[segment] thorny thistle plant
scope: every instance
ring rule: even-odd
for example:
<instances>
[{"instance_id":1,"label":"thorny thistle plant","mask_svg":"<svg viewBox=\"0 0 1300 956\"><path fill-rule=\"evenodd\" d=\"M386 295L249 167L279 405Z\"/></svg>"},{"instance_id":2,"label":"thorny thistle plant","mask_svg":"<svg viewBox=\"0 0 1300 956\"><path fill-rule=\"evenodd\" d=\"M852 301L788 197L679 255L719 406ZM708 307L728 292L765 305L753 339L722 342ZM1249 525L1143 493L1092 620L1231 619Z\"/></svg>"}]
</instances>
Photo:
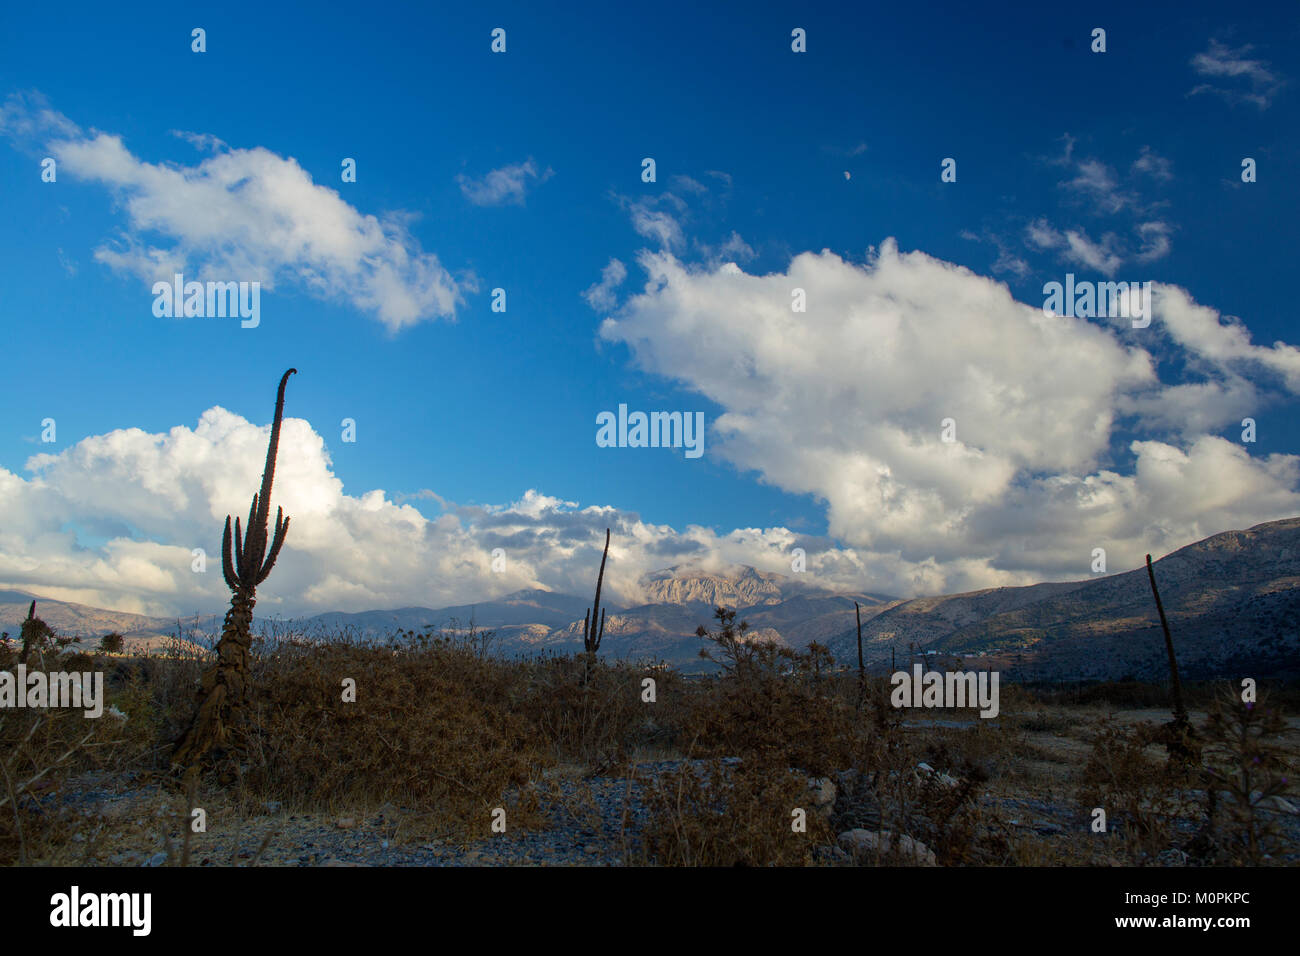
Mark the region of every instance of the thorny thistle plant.
<instances>
[{"instance_id":1,"label":"thorny thistle plant","mask_svg":"<svg viewBox=\"0 0 1300 956\"><path fill-rule=\"evenodd\" d=\"M757 644L746 642L745 636L750 626L745 620L735 625L736 612L722 607L716 607L713 616L720 626L718 631L710 632L703 624L697 628L696 636L709 640L715 645L717 654L706 647L699 650L699 656L720 665L726 671L737 676L747 676L753 669Z\"/></svg>"},{"instance_id":2,"label":"thorny thistle plant","mask_svg":"<svg viewBox=\"0 0 1300 956\"><path fill-rule=\"evenodd\" d=\"M248 695L251 628L256 586L266 580L275 563L287 533L289 521L278 507L275 526L268 548L269 507L287 380L297 370L292 368L286 371L279 382L275 411L260 491L253 496L246 528L235 518L233 540L230 515L226 520L222 548L224 578L232 592L231 605L224 618L222 634L216 648L217 662L203 677L199 706L192 725L176 746L172 762L175 768L195 767L212 748L228 744L232 726L240 719Z\"/></svg>"},{"instance_id":3,"label":"thorny thistle plant","mask_svg":"<svg viewBox=\"0 0 1300 956\"><path fill-rule=\"evenodd\" d=\"M44 650L48 642L54 639L54 632L45 621L35 615L35 599L29 607L28 617L21 624L21 637L22 645L20 662L24 664L31 663L34 654L38 654Z\"/></svg>"},{"instance_id":4,"label":"thorny thistle plant","mask_svg":"<svg viewBox=\"0 0 1300 956\"><path fill-rule=\"evenodd\" d=\"M48 659L57 659L61 666L83 670L89 669L91 662L89 656L78 648L69 649L70 645L82 643L80 638L59 636L45 621L35 615L36 600L32 600L28 615L21 625L21 647L19 663L45 666Z\"/></svg>"}]
</instances>

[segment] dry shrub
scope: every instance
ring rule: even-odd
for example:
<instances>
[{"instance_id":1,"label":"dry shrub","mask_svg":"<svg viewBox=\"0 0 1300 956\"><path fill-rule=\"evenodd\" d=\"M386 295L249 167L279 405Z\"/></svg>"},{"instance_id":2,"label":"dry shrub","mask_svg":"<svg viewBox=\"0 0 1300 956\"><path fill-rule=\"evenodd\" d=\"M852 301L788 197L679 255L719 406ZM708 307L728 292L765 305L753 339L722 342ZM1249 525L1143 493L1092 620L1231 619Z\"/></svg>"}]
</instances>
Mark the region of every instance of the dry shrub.
<instances>
[{"instance_id":1,"label":"dry shrub","mask_svg":"<svg viewBox=\"0 0 1300 956\"><path fill-rule=\"evenodd\" d=\"M192 721L200 677L208 662L203 654L192 650L178 638L172 638L158 657L99 658L98 664L106 671L105 685L114 705L127 716L128 737L135 743L132 759L138 767L162 770L168 767L173 743Z\"/></svg>"},{"instance_id":2,"label":"dry shrub","mask_svg":"<svg viewBox=\"0 0 1300 956\"><path fill-rule=\"evenodd\" d=\"M1103 807L1109 822L1119 820L1120 850L1132 863L1151 863L1164 851L1181 846L1191 862L1214 865L1262 865L1279 863L1290 844L1278 818L1286 811L1278 799L1290 792L1294 771L1283 741L1290 731L1281 710L1270 705L1266 694L1256 703L1243 703L1231 687L1211 702L1205 726L1200 731L1203 765L1198 768L1181 766L1147 754L1147 748L1164 741L1161 727L1145 723L1126 729L1104 721L1086 768L1080 795L1086 808Z\"/></svg>"},{"instance_id":3,"label":"dry shrub","mask_svg":"<svg viewBox=\"0 0 1300 956\"><path fill-rule=\"evenodd\" d=\"M750 763L728 763L716 758L706 763L688 762L656 778L646 793L650 818L640 837L645 861L662 865L705 866L796 866L813 864L815 848L830 843L833 836L829 823L810 804L807 776L792 770L775 770ZM794 832L794 809L804 809L806 832Z\"/></svg>"},{"instance_id":4,"label":"dry shrub","mask_svg":"<svg viewBox=\"0 0 1300 956\"><path fill-rule=\"evenodd\" d=\"M988 862L1006 850L988 837L978 807L979 790L986 777L982 764L1005 747L995 730L979 724L974 731L942 731L938 738L903 729L900 711L890 705L888 679L868 678L860 689L857 675L831 673L829 656L815 643L802 653L775 644L746 641L745 626L735 624L733 612L717 610L718 630L701 634L713 644L708 655L722 666L722 674L695 683L684 730L695 749L715 757L739 757L739 769L697 779L684 769L667 779L674 786L657 789L653 846L672 863L697 858L727 861L728 840L753 837L768 862L791 862L784 834L778 844L748 831L732 811L718 812L732 800L772 800L773 781L792 780L796 791L811 777L829 777L839 790L832 818L815 818L828 843L836 832L856 828L905 834L928 845L943 864ZM916 770L923 758L959 776L949 781ZM784 814L809 800L806 792L782 791Z\"/></svg>"},{"instance_id":5,"label":"dry shrub","mask_svg":"<svg viewBox=\"0 0 1300 956\"><path fill-rule=\"evenodd\" d=\"M74 809L65 803L61 796L67 780L73 774L112 765L123 744L123 722L114 718L86 719L81 710L17 710L0 712L0 862L24 864L44 856L71 838Z\"/></svg>"},{"instance_id":6,"label":"dry shrub","mask_svg":"<svg viewBox=\"0 0 1300 956\"><path fill-rule=\"evenodd\" d=\"M142 769L154 764L165 747L158 744L158 724L146 680L136 679L119 680L115 670L105 672L101 717L84 717L85 708L0 711L0 863L44 857L66 843L76 828L73 811L65 798L69 779L83 773ZM71 647L74 641L51 637L32 645L28 671L85 673L104 672L103 659ZM0 647L0 669L13 671L18 661L13 647Z\"/></svg>"},{"instance_id":7,"label":"dry shrub","mask_svg":"<svg viewBox=\"0 0 1300 956\"><path fill-rule=\"evenodd\" d=\"M1280 802L1293 791L1294 770L1281 740L1291 731L1280 708L1272 705L1268 694L1261 694L1257 702L1245 704L1232 688L1227 689L1211 703L1202 736L1207 744L1203 752L1210 818L1207 850L1214 863L1232 865L1257 865L1278 864L1289 843L1279 824L1279 814L1286 812Z\"/></svg>"},{"instance_id":8,"label":"dry shrub","mask_svg":"<svg viewBox=\"0 0 1300 956\"><path fill-rule=\"evenodd\" d=\"M1024 753L1027 742L1021 735L1016 735L1008 728L996 726L985 720L977 719L968 727L938 727L928 728L921 744L923 759L935 766L956 773L985 779L993 769L999 766L1010 756Z\"/></svg>"},{"instance_id":9,"label":"dry shrub","mask_svg":"<svg viewBox=\"0 0 1300 956\"><path fill-rule=\"evenodd\" d=\"M975 731L942 730L929 738L906 734L885 723L887 730L858 738L849 771L839 775L840 790L833 818L835 832L857 829L905 834L927 845L941 865L986 864L1002 858L1005 848L988 826L978 802L987 775L977 760L961 746L979 734ZM902 858L896 853L875 862L897 863ZM923 760L936 768L930 774L918 768Z\"/></svg>"},{"instance_id":10,"label":"dry shrub","mask_svg":"<svg viewBox=\"0 0 1300 956\"><path fill-rule=\"evenodd\" d=\"M1070 714L1050 713L1040 705L1035 711L1014 715L1007 715L1005 722L1023 731L1061 734L1070 731L1075 726L1075 720Z\"/></svg>"},{"instance_id":11,"label":"dry shrub","mask_svg":"<svg viewBox=\"0 0 1300 956\"><path fill-rule=\"evenodd\" d=\"M932 778L922 778L916 800L918 821L913 826L912 835L926 843L935 852L939 865L988 864L1002 852L1003 844L985 826L986 812L981 809L978 802L982 781L972 777L961 777L955 786L942 785Z\"/></svg>"},{"instance_id":12,"label":"dry shrub","mask_svg":"<svg viewBox=\"0 0 1300 956\"><path fill-rule=\"evenodd\" d=\"M1079 791L1079 801L1090 815L1093 808L1104 809L1112 847L1132 863L1153 864L1160 853L1172 847L1178 836L1179 820L1193 820L1198 814L1191 793L1184 788L1188 781L1185 774L1169 765L1165 759L1148 756L1147 749L1161 741L1161 728L1146 721L1126 728L1108 718L1102 720L1083 773L1084 782Z\"/></svg>"},{"instance_id":13,"label":"dry shrub","mask_svg":"<svg viewBox=\"0 0 1300 956\"><path fill-rule=\"evenodd\" d=\"M770 768L796 768L814 776L826 776L847 765L852 735L852 708L833 699L812 696L796 686L778 679L740 683L726 679L710 682L702 687L688 716L683 734L697 740L699 752L720 756L736 756L755 764Z\"/></svg>"},{"instance_id":14,"label":"dry shrub","mask_svg":"<svg viewBox=\"0 0 1300 956\"><path fill-rule=\"evenodd\" d=\"M244 756L238 771L247 796L254 801L279 800L288 808L308 810L393 803L422 815L431 834L487 835L491 809L501 804L505 793L526 783L533 768L547 761L528 722L509 709L509 667L439 641L428 645L394 644L374 646L346 643L315 645L286 640L255 656L249 721L238 733ZM356 702L343 702L344 679L355 680Z\"/></svg>"},{"instance_id":15,"label":"dry shrub","mask_svg":"<svg viewBox=\"0 0 1300 956\"><path fill-rule=\"evenodd\" d=\"M658 685L657 694L665 694L665 684L680 683L680 678L629 663L598 660L590 666L584 657L557 657L516 664L523 685L511 700L514 710L534 725L556 761L581 764L597 774L626 761L636 745L667 736L653 719L662 715L661 704L642 702L642 678L653 675Z\"/></svg>"},{"instance_id":16,"label":"dry shrub","mask_svg":"<svg viewBox=\"0 0 1300 956\"><path fill-rule=\"evenodd\" d=\"M824 647L814 644L802 653L769 642L746 642L747 624L734 625L735 612L717 608L715 616L721 626L717 632L699 631L717 650L701 652L723 666L722 674L701 680L681 733L707 755L740 757L747 763L771 769L796 768L814 776L827 776L848 765L859 716L844 689L847 685L829 672L833 661Z\"/></svg>"}]
</instances>

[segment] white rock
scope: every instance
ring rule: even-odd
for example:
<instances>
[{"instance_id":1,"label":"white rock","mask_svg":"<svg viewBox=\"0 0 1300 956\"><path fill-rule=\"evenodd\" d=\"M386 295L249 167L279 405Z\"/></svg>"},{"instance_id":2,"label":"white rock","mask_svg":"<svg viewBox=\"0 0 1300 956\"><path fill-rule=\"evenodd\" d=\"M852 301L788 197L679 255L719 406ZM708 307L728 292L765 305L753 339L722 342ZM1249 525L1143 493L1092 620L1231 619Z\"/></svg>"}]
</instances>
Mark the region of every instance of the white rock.
<instances>
[{"instance_id":1,"label":"white rock","mask_svg":"<svg viewBox=\"0 0 1300 956\"><path fill-rule=\"evenodd\" d=\"M952 789L958 787L958 781L954 778L946 773L937 773L932 766L925 762L920 762L916 767L918 779L931 781L947 788Z\"/></svg>"},{"instance_id":2,"label":"white rock","mask_svg":"<svg viewBox=\"0 0 1300 956\"><path fill-rule=\"evenodd\" d=\"M835 803L837 792L835 783L828 777L809 778L808 787L814 808L825 815L830 813Z\"/></svg>"},{"instance_id":3,"label":"white rock","mask_svg":"<svg viewBox=\"0 0 1300 956\"><path fill-rule=\"evenodd\" d=\"M905 834L896 835L889 831L871 831L863 829L853 829L839 834L838 841L843 848L856 855L889 854L896 843L898 852L905 856L913 859L920 865L937 866L935 854L924 844Z\"/></svg>"}]
</instances>

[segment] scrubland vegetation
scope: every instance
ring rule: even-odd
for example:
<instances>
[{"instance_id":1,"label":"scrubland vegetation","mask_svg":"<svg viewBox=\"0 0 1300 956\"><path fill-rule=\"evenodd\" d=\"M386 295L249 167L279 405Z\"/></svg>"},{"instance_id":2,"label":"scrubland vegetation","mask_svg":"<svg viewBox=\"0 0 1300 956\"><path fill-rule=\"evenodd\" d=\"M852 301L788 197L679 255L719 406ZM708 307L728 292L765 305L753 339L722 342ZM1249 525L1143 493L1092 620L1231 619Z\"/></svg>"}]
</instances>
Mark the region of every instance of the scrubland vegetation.
<instances>
[{"instance_id":1,"label":"scrubland vegetation","mask_svg":"<svg viewBox=\"0 0 1300 956\"><path fill-rule=\"evenodd\" d=\"M152 658L72 654L47 633L29 650L29 668L104 670L110 699L101 719L61 710L0 710L0 860L9 863L107 863L145 829L169 864L252 862L276 840L269 828L258 852L245 860L217 858L207 848L220 833L251 828L270 816L383 821L385 841L469 846L501 838L492 828L493 811L503 807L510 832L553 828L558 779L581 787L614 777L641 794L641 815L625 820L622 863L664 865L1264 865L1296 863L1295 770L1298 736L1279 708L1287 688L1263 689L1256 704L1244 705L1232 685L1188 687L1186 697L1203 750L1200 765L1169 760L1158 730L1167 708L1163 688L1138 683L1039 689L1002 685L1000 717L984 722L973 711L893 709L887 678L838 669L817 644L803 653L749 640L724 612L700 642L721 666L714 676L690 679L653 663L594 661L586 654L509 661L490 654L490 635L475 631L397 635L383 644L266 634L253 641L247 712L195 777L184 781L170 764L175 745L193 721L206 659L183 651ZM129 814L110 813L103 795L135 791L145 796ZM12 670L22 650L12 641L0 651L0 668ZM196 806L204 810L206 833L187 825ZM1105 810L1106 832L1094 832L1095 809Z\"/></svg>"}]
</instances>

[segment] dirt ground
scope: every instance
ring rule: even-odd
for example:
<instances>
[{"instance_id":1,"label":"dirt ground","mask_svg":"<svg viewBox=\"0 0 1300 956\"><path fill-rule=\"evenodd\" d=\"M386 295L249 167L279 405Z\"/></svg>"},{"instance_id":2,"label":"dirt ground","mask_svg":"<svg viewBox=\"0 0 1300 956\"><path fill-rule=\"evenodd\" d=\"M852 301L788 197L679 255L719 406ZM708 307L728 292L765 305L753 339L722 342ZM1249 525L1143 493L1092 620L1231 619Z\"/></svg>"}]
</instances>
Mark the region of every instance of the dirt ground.
<instances>
[{"instance_id":1,"label":"dirt ground","mask_svg":"<svg viewBox=\"0 0 1300 956\"><path fill-rule=\"evenodd\" d=\"M199 802L204 814L204 832L190 833L187 844L184 798L147 773L110 778L88 774L76 779L58 797L73 806L78 822L70 839L43 864L102 866L196 865L201 866L552 866L636 864L638 831L645 821L644 789L656 775L681 764L681 754L643 753L623 770L592 777L581 767L555 768L539 784L540 806L507 822L505 833L493 832L485 814L482 837L448 841L428 837L429 823L391 803L376 807L340 807L310 814L289 814L276 804L237 807L219 795ZM1044 860L1058 857L1071 842L1088 839L1088 809L1078 806L1077 789L1099 725L1108 718L1126 726L1168 721L1168 711L1090 707L1045 707L989 720L908 720L906 733L932 737L991 770L979 802L993 812L1012 838L1042 851ZM1287 741L1292 758L1300 758L1300 717L1291 717ZM1300 850L1300 817L1290 821L1296 846ZM1195 725L1205 721L1204 711L1191 713Z\"/></svg>"}]
</instances>

